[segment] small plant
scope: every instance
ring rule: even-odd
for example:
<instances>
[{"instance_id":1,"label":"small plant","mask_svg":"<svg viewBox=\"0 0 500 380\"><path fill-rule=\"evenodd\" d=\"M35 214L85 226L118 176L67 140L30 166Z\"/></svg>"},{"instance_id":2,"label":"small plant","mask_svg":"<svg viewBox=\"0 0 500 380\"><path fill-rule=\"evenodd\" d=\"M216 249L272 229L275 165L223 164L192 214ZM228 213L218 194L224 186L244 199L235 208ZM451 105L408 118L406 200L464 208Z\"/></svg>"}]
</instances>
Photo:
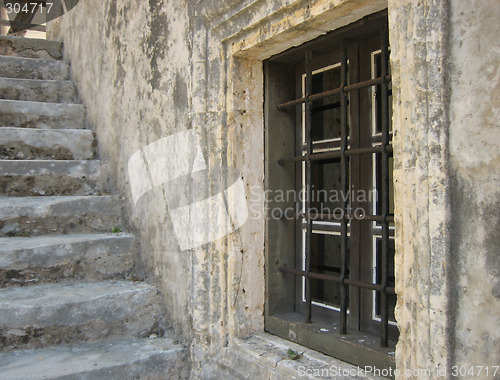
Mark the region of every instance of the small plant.
<instances>
[{"instance_id":1,"label":"small plant","mask_svg":"<svg viewBox=\"0 0 500 380\"><path fill-rule=\"evenodd\" d=\"M26 231L21 231L23 232L16 232L14 235L14 237L31 237L31 234L30 233Z\"/></svg>"},{"instance_id":2,"label":"small plant","mask_svg":"<svg viewBox=\"0 0 500 380\"><path fill-rule=\"evenodd\" d=\"M179 340L175 340L173 343L174 345L178 345L179 344Z\"/></svg>"},{"instance_id":3,"label":"small plant","mask_svg":"<svg viewBox=\"0 0 500 380\"><path fill-rule=\"evenodd\" d=\"M298 352L293 350L294 349L289 348L287 352L287 355L289 359L293 360L297 360L301 358L302 358L303 354L299 353Z\"/></svg>"},{"instance_id":4,"label":"small plant","mask_svg":"<svg viewBox=\"0 0 500 380\"><path fill-rule=\"evenodd\" d=\"M111 232L114 233L118 233L122 232L122 229L118 226L116 226L112 228Z\"/></svg>"}]
</instances>

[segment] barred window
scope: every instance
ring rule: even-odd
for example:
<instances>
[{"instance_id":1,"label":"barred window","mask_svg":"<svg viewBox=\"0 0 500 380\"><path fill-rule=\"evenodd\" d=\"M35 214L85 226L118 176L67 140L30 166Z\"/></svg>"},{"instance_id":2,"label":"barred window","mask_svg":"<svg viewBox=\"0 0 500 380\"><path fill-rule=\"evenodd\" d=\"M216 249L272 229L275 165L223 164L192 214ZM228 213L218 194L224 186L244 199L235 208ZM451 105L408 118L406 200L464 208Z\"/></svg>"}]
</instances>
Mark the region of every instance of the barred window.
<instances>
[{"instance_id":1,"label":"barred window","mask_svg":"<svg viewBox=\"0 0 500 380\"><path fill-rule=\"evenodd\" d=\"M394 287L394 223L392 171L393 161L391 116L392 100L387 23L387 11L364 18L353 24L270 58L265 64L266 179L267 235L266 239L267 271L266 330L357 365L375 365L379 368L392 367L394 346L398 335L394 314L396 299Z\"/></svg>"}]
</instances>

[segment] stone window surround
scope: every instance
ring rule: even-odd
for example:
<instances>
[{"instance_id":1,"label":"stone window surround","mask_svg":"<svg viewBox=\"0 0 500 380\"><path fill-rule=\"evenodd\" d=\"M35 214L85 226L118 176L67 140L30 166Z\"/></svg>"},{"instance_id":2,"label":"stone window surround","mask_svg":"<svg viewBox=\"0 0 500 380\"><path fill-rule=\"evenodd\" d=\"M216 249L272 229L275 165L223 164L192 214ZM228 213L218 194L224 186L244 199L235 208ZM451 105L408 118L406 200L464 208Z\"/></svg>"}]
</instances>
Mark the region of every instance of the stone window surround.
<instances>
[{"instance_id":1,"label":"stone window surround","mask_svg":"<svg viewBox=\"0 0 500 380\"><path fill-rule=\"evenodd\" d=\"M401 333L396 353L396 363L399 368L432 367L447 366L446 334L447 320L438 316L447 315L445 262L448 252L447 232L448 218L446 186L448 182L447 163L447 104L442 70L444 58L443 41L446 37L447 10L443 9L432 21L425 21L426 9L440 7L439 2L431 0L421 2L422 6L405 15L414 24L398 25L414 27L416 43L404 46L405 31L395 26L403 18L399 12L410 6L407 1L329 0L319 1L312 4L308 1L289 1L285 8L262 1L226 0L222 1L203 0L199 2L199 13L208 29L208 49L223 59L222 65L221 92L193 112L198 115L221 106L226 111L222 121L227 131L227 164L241 169L247 186L263 182L263 84L262 61L271 56L388 7L392 53L394 108L393 116L395 163L395 198L405 199L396 205L395 216L397 229L396 244L396 291L401 297L396 311ZM264 258L265 224L263 220L249 223L242 228L237 239L232 235L219 247L229 253L224 264L227 278L244 277L253 278L256 291L252 296L254 302L264 304ZM263 311L256 307L249 316L237 308L241 307L235 302L234 316L228 313L227 318L229 346L238 349L244 344L239 338L255 332L263 333ZM430 68L428 57L421 68L403 66L413 54L429 54L436 64ZM258 256L244 265L231 254L241 249ZM428 177L423 184L428 192L421 190L422 196L416 195L416 185L423 185L416 177L421 172L426 172ZM236 299L235 288L227 285L227 299ZM412 272L411 263L424 264L418 273ZM422 102L410 109L408 103L416 100ZM411 74L404 78L398 76L403 69ZM425 36L431 29L434 33L430 39ZM423 332L420 337L415 337L416 331ZM419 214L419 225L413 223Z\"/></svg>"}]
</instances>

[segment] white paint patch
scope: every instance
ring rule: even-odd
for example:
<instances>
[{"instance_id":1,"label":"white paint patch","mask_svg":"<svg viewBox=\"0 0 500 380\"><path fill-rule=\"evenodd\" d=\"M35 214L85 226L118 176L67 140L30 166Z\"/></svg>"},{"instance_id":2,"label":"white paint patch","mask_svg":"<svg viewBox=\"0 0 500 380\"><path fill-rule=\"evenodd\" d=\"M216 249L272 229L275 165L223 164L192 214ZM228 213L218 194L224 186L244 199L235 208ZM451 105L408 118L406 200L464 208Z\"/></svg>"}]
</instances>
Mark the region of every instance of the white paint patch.
<instances>
[{"instance_id":1,"label":"white paint patch","mask_svg":"<svg viewBox=\"0 0 500 380\"><path fill-rule=\"evenodd\" d=\"M128 161L128 168L129 178L133 199L136 205L138 201L144 194L152 189L152 186L147 173L146 163L144 161L141 151L137 151L132 155Z\"/></svg>"},{"instance_id":2,"label":"white paint patch","mask_svg":"<svg viewBox=\"0 0 500 380\"><path fill-rule=\"evenodd\" d=\"M191 173L195 170L204 170L206 166L201 149L194 130L190 129L167 137L162 138L150 144L143 148L144 155L149 169L154 186L158 186L171 180Z\"/></svg>"},{"instance_id":3,"label":"white paint patch","mask_svg":"<svg viewBox=\"0 0 500 380\"><path fill-rule=\"evenodd\" d=\"M193 129L162 138L146 146L141 150L134 153L128 161L128 169L132 194L135 204L147 192L161 185L167 185L169 189L166 193L166 199L177 239L181 250L186 250L201 246L225 236L241 227L249 217L244 184L239 173L235 175L235 170L228 168L215 168L208 170L199 141ZM210 196L210 188L213 183L219 183L224 179L228 187Z\"/></svg>"}]
</instances>

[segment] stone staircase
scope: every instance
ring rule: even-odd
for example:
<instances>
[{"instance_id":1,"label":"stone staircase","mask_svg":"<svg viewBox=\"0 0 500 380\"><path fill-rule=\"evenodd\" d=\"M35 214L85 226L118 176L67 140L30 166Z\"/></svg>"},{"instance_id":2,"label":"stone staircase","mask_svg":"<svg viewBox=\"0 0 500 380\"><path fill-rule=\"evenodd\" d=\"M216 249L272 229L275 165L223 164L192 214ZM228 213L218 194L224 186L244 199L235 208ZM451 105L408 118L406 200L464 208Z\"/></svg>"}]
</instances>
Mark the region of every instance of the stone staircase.
<instances>
[{"instance_id":1,"label":"stone staircase","mask_svg":"<svg viewBox=\"0 0 500 380\"><path fill-rule=\"evenodd\" d=\"M154 379L183 378L186 359L184 348L163 336L159 295L156 288L138 279L135 273L137 242L133 235L116 231L122 226L120 201L110 193L106 173L106 164L97 159L94 132L85 128L85 109L78 101L77 91L70 79L70 65L62 60L62 46L60 42L0 36L0 351L0 379Z\"/></svg>"}]
</instances>

